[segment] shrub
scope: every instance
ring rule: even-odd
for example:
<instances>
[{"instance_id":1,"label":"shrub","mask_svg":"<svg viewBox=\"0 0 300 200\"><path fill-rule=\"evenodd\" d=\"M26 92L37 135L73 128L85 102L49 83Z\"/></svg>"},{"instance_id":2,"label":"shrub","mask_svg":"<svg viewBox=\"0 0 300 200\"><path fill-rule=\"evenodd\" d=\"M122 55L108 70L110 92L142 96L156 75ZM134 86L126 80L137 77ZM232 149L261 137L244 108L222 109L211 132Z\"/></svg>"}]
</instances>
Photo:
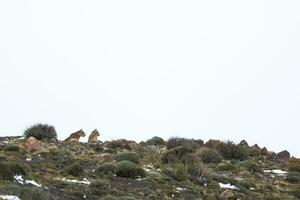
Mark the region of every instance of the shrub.
<instances>
[{"instance_id":1,"label":"shrub","mask_svg":"<svg viewBox=\"0 0 300 200\"><path fill-rule=\"evenodd\" d=\"M11 162L0 162L0 179L9 180L13 180L15 175L26 175L26 171L25 170L20 164Z\"/></svg>"},{"instance_id":2,"label":"shrub","mask_svg":"<svg viewBox=\"0 0 300 200\"><path fill-rule=\"evenodd\" d=\"M202 150L200 154L200 159L201 157L202 162L207 163L220 163L222 160L222 156L214 149L205 149L203 150Z\"/></svg>"},{"instance_id":3,"label":"shrub","mask_svg":"<svg viewBox=\"0 0 300 200\"><path fill-rule=\"evenodd\" d=\"M19 152L20 151L20 147L16 145L9 145L4 147L4 151L18 151Z\"/></svg>"},{"instance_id":4,"label":"shrub","mask_svg":"<svg viewBox=\"0 0 300 200\"><path fill-rule=\"evenodd\" d=\"M163 166L162 168L162 172L166 175L178 181L183 181L187 180L188 175L187 173L187 169L183 164L179 163L176 163L178 164Z\"/></svg>"},{"instance_id":5,"label":"shrub","mask_svg":"<svg viewBox=\"0 0 300 200\"><path fill-rule=\"evenodd\" d=\"M130 150L131 149L129 145L127 140L123 139L118 139L120 140L115 140L107 142L106 143L106 147L109 148L113 149L117 149L117 148Z\"/></svg>"},{"instance_id":6,"label":"shrub","mask_svg":"<svg viewBox=\"0 0 300 200\"><path fill-rule=\"evenodd\" d=\"M178 181L183 181L187 180L187 169L183 164L179 163L180 164L176 164L175 167L175 179Z\"/></svg>"},{"instance_id":7,"label":"shrub","mask_svg":"<svg viewBox=\"0 0 300 200\"><path fill-rule=\"evenodd\" d=\"M127 196L122 196L124 197L119 197L118 200L136 200L136 198Z\"/></svg>"},{"instance_id":8,"label":"shrub","mask_svg":"<svg viewBox=\"0 0 300 200\"><path fill-rule=\"evenodd\" d=\"M101 198L100 200L117 200L119 199L115 197L110 195L108 195L106 196Z\"/></svg>"},{"instance_id":9,"label":"shrub","mask_svg":"<svg viewBox=\"0 0 300 200\"><path fill-rule=\"evenodd\" d=\"M40 200L44 199L51 200L55 200L56 198L51 195L52 194L48 192L50 191L44 191L44 190L40 188L33 187L31 188L22 188L20 196L22 200Z\"/></svg>"},{"instance_id":10,"label":"shrub","mask_svg":"<svg viewBox=\"0 0 300 200\"><path fill-rule=\"evenodd\" d=\"M145 175L145 171L141 168L139 167L134 163L130 161L124 160L125 161L121 161L116 164L117 170L116 172L117 176L129 178L144 177Z\"/></svg>"},{"instance_id":11,"label":"shrub","mask_svg":"<svg viewBox=\"0 0 300 200\"><path fill-rule=\"evenodd\" d=\"M188 146L194 149L199 148L197 147L203 146L204 143L203 140L199 139L198 140L182 138L177 137L173 137L169 139L166 144L167 148L167 149L171 149L179 146Z\"/></svg>"},{"instance_id":12,"label":"shrub","mask_svg":"<svg viewBox=\"0 0 300 200\"><path fill-rule=\"evenodd\" d=\"M236 167L237 166L230 163L226 163L224 164L223 164L219 166L218 167L217 169L221 171L236 171L239 169Z\"/></svg>"},{"instance_id":13,"label":"shrub","mask_svg":"<svg viewBox=\"0 0 300 200\"><path fill-rule=\"evenodd\" d=\"M84 170L82 166L78 163L74 163L76 164L73 164L67 167L65 170L66 173L76 177L79 176L83 175L84 174Z\"/></svg>"},{"instance_id":14,"label":"shrub","mask_svg":"<svg viewBox=\"0 0 300 200\"><path fill-rule=\"evenodd\" d=\"M89 185L89 187L91 194L101 196L107 194L110 188L110 186L107 181L103 180L99 179L101 180L97 180L93 182Z\"/></svg>"},{"instance_id":15,"label":"shrub","mask_svg":"<svg viewBox=\"0 0 300 200\"><path fill-rule=\"evenodd\" d=\"M298 189L290 191L290 194L297 198L298 199L300 199L300 189Z\"/></svg>"},{"instance_id":16,"label":"shrub","mask_svg":"<svg viewBox=\"0 0 300 200\"><path fill-rule=\"evenodd\" d=\"M190 154L187 154L183 157L182 162L185 163L185 164L187 168L187 172L189 176L190 179L197 182L199 181L199 177L201 176L205 169L203 164L201 160L197 154L193 153L188 153Z\"/></svg>"},{"instance_id":17,"label":"shrub","mask_svg":"<svg viewBox=\"0 0 300 200\"><path fill-rule=\"evenodd\" d=\"M288 176L286 177L289 182L292 183L296 183L294 184L299 183L300 183L300 173L298 172L290 172L286 175Z\"/></svg>"},{"instance_id":18,"label":"shrub","mask_svg":"<svg viewBox=\"0 0 300 200\"><path fill-rule=\"evenodd\" d=\"M165 145L165 141L161 138L156 136L146 141L146 144L149 145Z\"/></svg>"},{"instance_id":19,"label":"shrub","mask_svg":"<svg viewBox=\"0 0 300 200\"><path fill-rule=\"evenodd\" d=\"M139 155L133 152L125 152L127 153L122 153L115 156L114 158L117 162L121 161L126 160L136 163L139 163L139 159L140 159Z\"/></svg>"},{"instance_id":20,"label":"shrub","mask_svg":"<svg viewBox=\"0 0 300 200\"><path fill-rule=\"evenodd\" d=\"M39 140L48 140L48 141L52 139L57 139L57 134L55 128L53 126L46 124L36 124L25 130L24 134L25 138L28 138L32 136Z\"/></svg>"},{"instance_id":21,"label":"shrub","mask_svg":"<svg viewBox=\"0 0 300 200\"><path fill-rule=\"evenodd\" d=\"M205 146L211 148L217 148L217 147L221 142L222 141L218 140L211 139L205 143Z\"/></svg>"},{"instance_id":22,"label":"shrub","mask_svg":"<svg viewBox=\"0 0 300 200\"><path fill-rule=\"evenodd\" d=\"M116 168L115 164L111 163L105 163L101 165L96 168L95 172L97 176L102 177L112 177L115 173L116 175Z\"/></svg>"},{"instance_id":23,"label":"shrub","mask_svg":"<svg viewBox=\"0 0 300 200\"><path fill-rule=\"evenodd\" d=\"M289 171L295 171L300 173L300 159L294 158L293 158L289 160L287 164L287 169L288 167Z\"/></svg>"},{"instance_id":24,"label":"shrub","mask_svg":"<svg viewBox=\"0 0 300 200\"><path fill-rule=\"evenodd\" d=\"M247 160L243 162L239 165L245 168L249 171L251 172L255 172L262 173L263 171L258 164L257 165L254 161L250 160Z\"/></svg>"},{"instance_id":25,"label":"shrub","mask_svg":"<svg viewBox=\"0 0 300 200\"><path fill-rule=\"evenodd\" d=\"M221 142L217 147L217 149L225 159L233 159L244 160L246 159L248 155L247 154L246 148L242 146L238 145L236 145L232 142L227 142L225 143Z\"/></svg>"},{"instance_id":26,"label":"shrub","mask_svg":"<svg viewBox=\"0 0 300 200\"><path fill-rule=\"evenodd\" d=\"M177 162L176 161L183 158L183 156L189 153L193 153L195 151L191 148L186 146L180 146L173 148L164 152L161 159L162 159L163 163Z\"/></svg>"}]
</instances>

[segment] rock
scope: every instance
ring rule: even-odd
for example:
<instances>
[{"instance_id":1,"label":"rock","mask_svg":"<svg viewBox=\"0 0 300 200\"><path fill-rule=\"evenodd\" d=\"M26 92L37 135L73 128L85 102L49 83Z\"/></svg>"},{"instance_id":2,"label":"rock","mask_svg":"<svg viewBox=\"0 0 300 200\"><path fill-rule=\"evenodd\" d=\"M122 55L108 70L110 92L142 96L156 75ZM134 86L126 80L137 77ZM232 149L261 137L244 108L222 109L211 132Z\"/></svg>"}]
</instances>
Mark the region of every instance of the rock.
<instances>
[{"instance_id":1,"label":"rock","mask_svg":"<svg viewBox=\"0 0 300 200\"><path fill-rule=\"evenodd\" d=\"M25 144L25 146L26 150L32 153L38 154L41 153L47 153L50 151L43 146L46 145L42 142L38 140L34 137L33 138L32 136L28 138Z\"/></svg>"},{"instance_id":2,"label":"rock","mask_svg":"<svg viewBox=\"0 0 300 200\"><path fill-rule=\"evenodd\" d=\"M276 155L281 159L284 160L288 160L290 157L290 153L286 150L280 152Z\"/></svg>"},{"instance_id":3,"label":"rock","mask_svg":"<svg viewBox=\"0 0 300 200\"><path fill-rule=\"evenodd\" d=\"M233 192L229 190L227 190L223 191L220 195L220 198L223 199L229 199L233 197L234 196Z\"/></svg>"},{"instance_id":4,"label":"rock","mask_svg":"<svg viewBox=\"0 0 300 200\"><path fill-rule=\"evenodd\" d=\"M266 156L270 155L269 154L268 151L266 147L263 147L261 150L261 155Z\"/></svg>"},{"instance_id":5,"label":"rock","mask_svg":"<svg viewBox=\"0 0 300 200\"><path fill-rule=\"evenodd\" d=\"M249 146L247 142L244 140L243 140L238 144L241 146L248 147Z\"/></svg>"}]
</instances>

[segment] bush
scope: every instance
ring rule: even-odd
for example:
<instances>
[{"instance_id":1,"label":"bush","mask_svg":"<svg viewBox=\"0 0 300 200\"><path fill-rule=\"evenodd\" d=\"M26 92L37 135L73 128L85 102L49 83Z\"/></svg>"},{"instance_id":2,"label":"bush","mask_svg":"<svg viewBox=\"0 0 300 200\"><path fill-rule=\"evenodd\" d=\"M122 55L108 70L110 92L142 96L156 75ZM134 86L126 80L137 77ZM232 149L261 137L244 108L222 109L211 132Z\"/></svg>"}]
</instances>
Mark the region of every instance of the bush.
<instances>
[{"instance_id":1,"label":"bush","mask_svg":"<svg viewBox=\"0 0 300 200\"><path fill-rule=\"evenodd\" d=\"M214 149L205 149L203 150L202 150L200 154L200 159L201 157L202 162L207 163L220 163L222 160L222 156Z\"/></svg>"},{"instance_id":2,"label":"bush","mask_svg":"<svg viewBox=\"0 0 300 200\"><path fill-rule=\"evenodd\" d=\"M130 150L131 149L129 145L127 140L123 139L118 139L120 140L115 140L106 142L106 147L112 149L117 149L117 148Z\"/></svg>"},{"instance_id":3,"label":"bush","mask_svg":"<svg viewBox=\"0 0 300 200\"><path fill-rule=\"evenodd\" d=\"M109 192L110 186L107 181L103 180L97 180L93 182L89 185L89 187L91 194L101 196L107 194Z\"/></svg>"},{"instance_id":4,"label":"bush","mask_svg":"<svg viewBox=\"0 0 300 200\"><path fill-rule=\"evenodd\" d=\"M146 144L149 145L165 145L165 141L161 138L156 136L146 141Z\"/></svg>"},{"instance_id":5,"label":"bush","mask_svg":"<svg viewBox=\"0 0 300 200\"><path fill-rule=\"evenodd\" d=\"M298 172L290 172L286 175L288 176L286 177L289 182L292 183L296 183L294 184L300 183L300 173Z\"/></svg>"},{"instance_id":6,"label":"bush","mask_svg":"<svg viewBox=\"0 0 300 200\"><path fill-rule=\"evenodd\" d=\"M117 200L119 199L115 197L110 195L108 195L106 196L101 198L100 200Z\"/></svg>"},{"instance_id":7,"label":"bush","mask_svg":"<svg viewBox=\"0 0 300 200\"><path fill-rule=\"evenodd\" d=\"M44 199L51 200L57 199L56 198L52 196L52 194L48 191L44 191L43 189L34 187L32 188L22 188L20 196L22 200L40 200Z\"/></svg>"},{"instance_id":8,"label":"bush","mask_svg":"<svg viewBox=\"0 0 300 200\"><path fill-rule=\"evenodd\" d=\"M145 176L145 171L141 168L139 167L134 163L133 162L124 160L125 161L121 161L116 164L117 170L116 175L122 177L130 178L143 177Z\"/></svg>"},{"instance_id":9,"label":"bush","mask_svg":"<svg viewBox=\"0 0 300 200\"><path fill-rule=\"evenodd\" d=\"M15 151L19 152L20 151L20 147L16 145L9 145L4 147L4 151Z\"/></svg>"},{"instance_id":10,"label":"bush","mask_svg":"<svg viewBox=\"0 0 300 200\"><path fill-rule=\"evenodd\" d=\"M118 200L136 200L136 198L127 196L122 196L124 197L119 197Z\"/></svg>"},{"instance_id":11,"label":"bush","mask_svg":"<svg viewBox=\"0 0 300 200\"><path fill-rule=\"evenodd\" d=\"M65 170L66 173L76 177L79 176L83 175L84 174L84 170L82 166L78 163L74 163L76 164L73 164L67 167Z\"/></svg>"},{"instance_id":12,"label":"bush","mask_svg":"<svg viewBox=\"0 0 300 200\"><path fill-rule=\"evenodd\" d=\"M169 163L178 161L178 160L183 158L183 156L189 153L193 153L195 151L191 148L186 146L180 146L173 148L163 153L162 158L161 158L163 163Z\"/></svg>"},{"instance_id":13,"label":"bush","mask_svg":"<svg viewBox=\"0 0 300 200\"><path fill-rule=\"evenodd\" d=\"M198 148L199 147L204 145L204 144L203 140L199 139L199 140L190 139L175 137L173 137L169 139L166 144L167 148L167 149L171 149L179 146L188 146L194 149Z\"/></svg>"},{"instance_id":14,"label":"bush","mask_svg":"<svg viewBox=\"0 0 300 200\"><path fill-rule=\"evenodd\" d=\"M116 168L115 164L111 163L105 163L101 165L96 168L95 172L97 176L102 177L111 177L116 174Z\"/></svg>"},{"instance_id":15,"label":"bush","mask_svg":"<svg viewBox=\"0 0 300 200\"><path fill-rule=\"evenodd\" d=\"M175 167L175 179L178 181L183 181L187 180L187 169L183 164L179 163L180 164L176 164Z\"/></svg>"},{"instance_id":16,"label":"bush","mask_svg":"<svg viewBox=\"0 0 300 200\"><path fill-rule=\"evenodd\" d=\"M183 157L182 162L186 165L187 169L187 174L188 172L189 178L193 181L199 182L199 178L205 170L204 166L201 160L197 154L193 153L188 153L190 154L187 154Z\"/></svg>"},{"instance_id":17,"label":"bush","mask_svg":"<svg viewBox=\"0 0 300 200\"><path fill-rule=\"evenodd\" d=\"M243 162L239 165L247 169L248 171L253 172L263 173L263 171L258 164L257 165L254 161L250 160L247 160Z\"/></svg>"},{"instance_id":18,"label":"bush","mask_svg":"<svg viewBox=\"0 0 300 200\"><path fill-rule=\"evenodd\" d=\"M24 134L25 138L34 137L39 140L48 140L48 141L53 139L57 140L57 134L55 128L53 126L46 124L36 124L25 130Z\"/></svg>"},{"instance_id":19,"label":"bush","mask_svg":"<svg viewBox=\"0 0 300 200\"><path fill-rule=\"evenodd\" d=\"M115 156L114 158L117 162L127 160L135 163L139 163L139 159L140 159L139 155L133 152L125 152L127 153L122 153Z\"/></svg>"},{"instance_id":20,"label":"bush","mask_svg":"<svg viewBox=\"0 0 300 200\"><path fill-rule=\"evenodd\" d=\"M300 199L300 189L298 189L290 191L290 194L297 198L298 199Z\"/></svg>"},{"instance_id":21,"label":"bush","mask_svg":"<svg viewBox=\"0 0 300 200\"><path fill-rule=\"evenodd\" d=\"M231 159L244 160L248 157L246 148L242 146L238 145L236 145L232 142L229 142L225 143L221 142L217 147L217 149L225 159Z\"/></svg>"},{"instance_id":22,"label":"bush","mask_svg":"<svg viewBox=\"0 0 300 200\"><path fill-rule=\"evenodd\" d=\"M294 158L293 158L289 160L287 164L287 169L288 167L289 171L295 171L300 173L300 159Z\"/></svg>"},{"instance_id":23,"label":"bush","mask_svg":"<svg viewBox=\"0 0 300 200\"><path fill-rule=\"evenodd\" d=\"M11 162L0 162L0 179L13 181L15 175L26 175L26 171L25 170L20 164Z\"/></svg>"},{"instance_id":24,"label":"bush","mask_svg":"<svg viewBox=\"0 0 300 200\"><path fill-rule=\"evenodd\" d=\"M218 167L217 169L221 171L229 171L234 172L232 171L236 171L239 169L236 167L237 166L230 163L226 163L224 164L223 164L219 166Z\"/></svg>"},{"instance_id":25,"label":"bush","mask_svg":"<svg viewBox=\"0 0 300 200\"><path fill-rule=\"evenodd\" d=\"M162 171L164 174L178 181L183 181L187 180L188 176L187 172L187 168L182 164L181 163L177 163L177 164L170 166L171 165L165 166L163 166Z\"/></svg>"}]
</instances>

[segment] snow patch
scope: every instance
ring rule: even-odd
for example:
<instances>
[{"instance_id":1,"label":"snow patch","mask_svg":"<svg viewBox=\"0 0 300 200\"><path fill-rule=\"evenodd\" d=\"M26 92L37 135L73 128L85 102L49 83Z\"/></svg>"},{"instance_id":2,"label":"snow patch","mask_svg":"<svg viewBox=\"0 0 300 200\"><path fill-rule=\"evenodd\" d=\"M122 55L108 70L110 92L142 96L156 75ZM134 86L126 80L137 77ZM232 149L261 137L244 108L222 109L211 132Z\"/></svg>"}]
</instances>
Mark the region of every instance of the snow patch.
<instances>
[{"instance_id":1,"label":"snow patch","mask_svg":"<svg viewBox=\"0 0 300 200\"><path fill-rule=\"evenodd\" d=\"M30 158L26 158L26 161L31 161L33 159Z\"/></svg>"},{"instance_id":2,"label":"snow patch","mask_svg":"<svg viewBox=\"0 0 300 200\"><path fill-rule=\"evenodd\" d=\"M227 184L219 183L220 188L233 189L239 190L238 189L240 188L235 187L237 186L232 185L229 183Z\"/></svg>"},{"instance_id":3,"label":"snow patch","mask_svg":"<svg viewBox=\"0 0 300 200\"><path fill-rule=\"evenodd\" d=\"M274 169L272 170L264 170L265 173L272 173L280 175L283 175L289 172L285 171L284 171L280 169Z\"/></svg>"},{"instance_id":4,"label":"snow patch","mask_svg":"<svg viewBox=\"0 0 300 200\"><path fill-rule=\"evenodd\" d=\"M176 187L176 190L180 192L186 191L187 189L186 188Z\"/></svg>"},{"instance_id":5,"label":"snow patch","mask_svg":"<svg viewBox=\"0 0 300 200\"><path fill-rule=\"evenodd\" d=\"M91 182L85 178L81 181L77 180L73 180L64 178L60 179L57 180L59 180L67 182L76 183L89 185Z\"/></svg>"},{"instance_id":6,"label":"snow patch","mask_svg":"<svg viewBox=\"0 0 300 200\"><path fill-rule=\"evenodd\" d=\"M0 195L0 199L1 198L5 200L21 200L19 197L11 195Z\"/></svg>"},{"instance_id":7,"label":"snow patch","mask_svg":"<svg viewBox=\"0 0 300 200\"><path fill-rule=\"evenodd\" d=\"M23 175L15 175L14 177L15 181L21 184L24 184L24 180L22 176Z\"/></svg>"},{"instance_id":8,"label":"snow patch","mask_svg":"<svg viewBox=\"0 0 300 200\"><path fill-rule=\"evenodd\" d=\"M38 187L42 187L42 185L37 183L33 180L26 180L25 183L27 184L31 184Z\"/></svg>"}]
</instances>

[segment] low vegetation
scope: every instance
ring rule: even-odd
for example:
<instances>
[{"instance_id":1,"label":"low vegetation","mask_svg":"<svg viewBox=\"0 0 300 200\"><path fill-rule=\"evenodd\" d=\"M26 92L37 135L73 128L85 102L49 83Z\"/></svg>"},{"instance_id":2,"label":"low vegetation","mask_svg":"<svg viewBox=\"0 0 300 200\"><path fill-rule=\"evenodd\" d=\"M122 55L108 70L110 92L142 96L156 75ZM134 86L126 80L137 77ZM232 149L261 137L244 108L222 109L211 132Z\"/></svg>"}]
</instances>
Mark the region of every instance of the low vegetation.
<instances>
[{"instance_id":1,"label":"low vegetation","mask_svg":"<svg viewBox=\"0 0 300 200\"><path fill-rule=\"evenodd\" d=\"M18 137L0 137L0 195L9 195L24 200L38 200L42 199L55 200L79 200L83 199L94 200L130 200L145 199L154 200L158 199L167 200L175 199L182 200L196 199L211 200L228 200L232 199L251 200L279 200L283 199L292 200L300 199L300 160L289 156L289 152L275 153L256 145L250 146L245 140L238 144L216 140L211 140L205 143L201 140L174 137L166 141L161 138L155 137L140 143L124 139L87 144L82 142L73 144L57 140L50 125L37 125L28 129L25 139ZM42 145L42 152L30 152L26 145L27 137L38 137L38 145Z\"/></svg>"}]
</instances>

